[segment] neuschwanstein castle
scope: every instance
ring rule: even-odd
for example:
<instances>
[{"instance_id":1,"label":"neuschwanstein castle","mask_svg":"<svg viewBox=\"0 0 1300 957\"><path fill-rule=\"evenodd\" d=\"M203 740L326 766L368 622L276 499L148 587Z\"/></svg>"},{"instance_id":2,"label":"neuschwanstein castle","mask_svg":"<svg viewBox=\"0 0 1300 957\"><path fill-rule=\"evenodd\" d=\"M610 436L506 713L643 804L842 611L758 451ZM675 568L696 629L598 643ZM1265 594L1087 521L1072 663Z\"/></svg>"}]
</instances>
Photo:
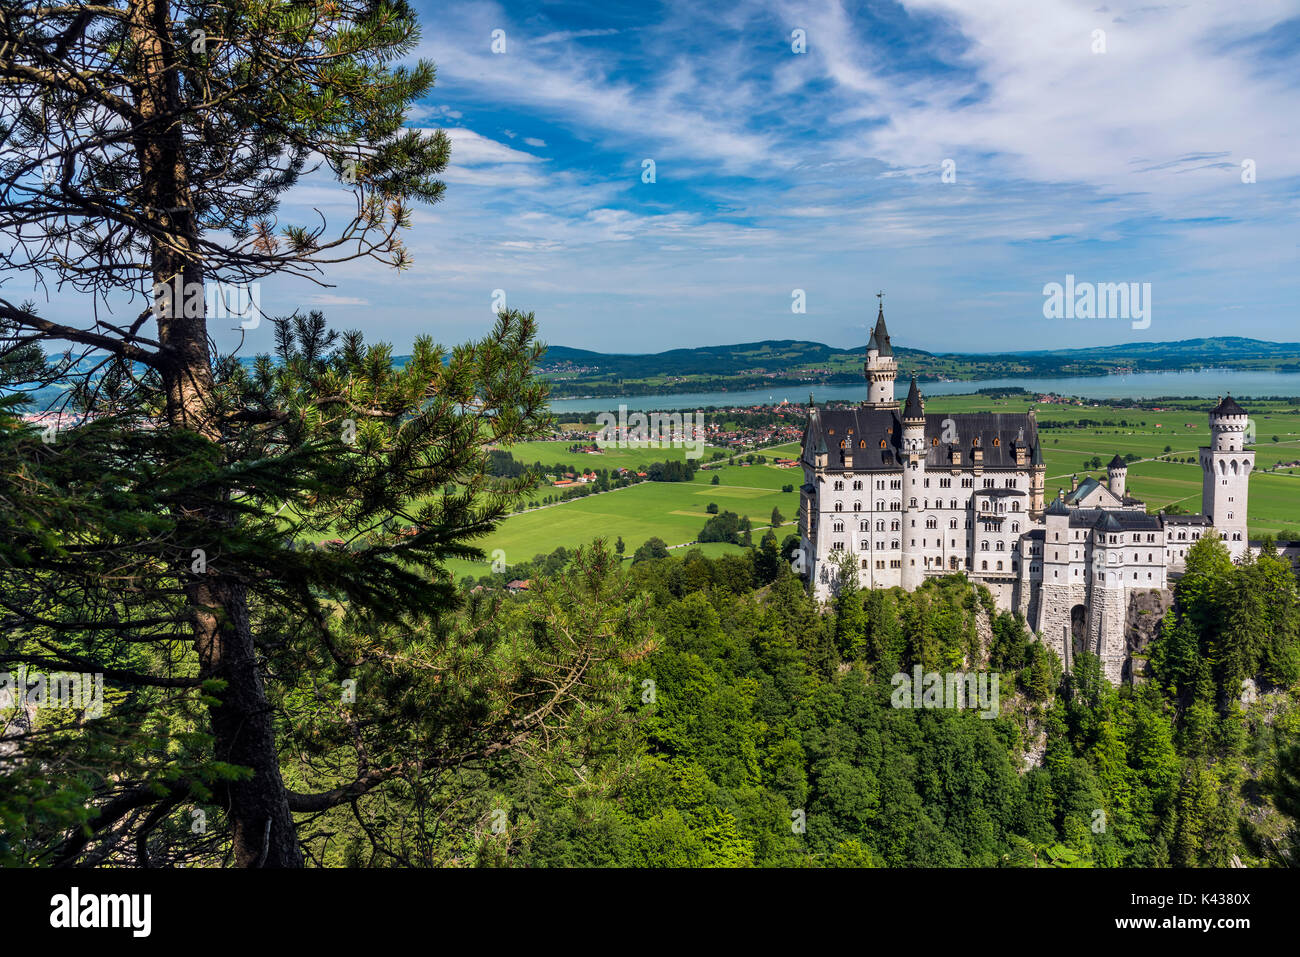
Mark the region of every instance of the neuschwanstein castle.
<instances>
[{"instance_id":1,"label":"neuschwanstein castle","mask_svg":"<svg viewBox=\"0 0 1300 957\"><path fill-rule=\"evenodd\" d=\"M1118 455L1109 462L1107 484L1088 478L1050 502L1044 501L1045 469L1035 413L928 414L914 377L902 408L895 399L896 364L881 308L866 351L867 401L852 409L830 410L810 404L801 460L805 475L798 520L806 568L816 597L825 599L833 593L845 551L852 555L860 586L916 588L926 577L961 572L990 589L1000 607L1018 611L1067 664L1080 647L1099 655L1109 680L1121 680L1127 655L1126 624L1132 592L1163 590L1182 572L1188 549L1204 535L1219 535L1235 559L1249 548L1247 533L1248 477L1254 466L1256 452L1244 446L1248 414L1229 396L1210 410L1211 445L1200 450L1205 514L1148 514L1143 503L1126 492L1127 465Z\"/></svg>"}]
</instances>

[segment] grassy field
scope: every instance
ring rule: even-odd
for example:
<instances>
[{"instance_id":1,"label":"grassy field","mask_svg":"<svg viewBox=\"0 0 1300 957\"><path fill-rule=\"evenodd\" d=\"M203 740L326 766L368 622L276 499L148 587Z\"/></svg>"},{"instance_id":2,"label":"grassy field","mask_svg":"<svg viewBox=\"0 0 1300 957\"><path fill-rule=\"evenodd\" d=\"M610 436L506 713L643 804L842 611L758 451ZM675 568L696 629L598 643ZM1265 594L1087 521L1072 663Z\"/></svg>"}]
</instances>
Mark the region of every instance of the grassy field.
<instances>
[{"instance_id":1,"label":"grassy field","mask_svg":"<svg viewBox=\"0 0 1300 957\"><path fill-rule=\"evenodd\" d=\"M780 469L771 465L728 465L698 473L692 482L648 482L510 516L492 535L476 543L489 555L501 548L508 564L547 554L559 546L572 547L586 544L596 537L605 537L611 544L621 535L629 557L648 538L660 537L671 547L693 542L708 518L707 505L715 502L721 511L731 511L751 519L756 543L769 523L773 507L778 507L787 523L793 523L798 507L798 492L782 493L781 486L802 484L802 472L797 469ZM487 574L487 565L464 562L448 563L455 576ZM710 544L703 546L708 553L736 550L736 546ZM794 530L793 524L787 524L780 537ZM711 485L713 475L719 476L719 485ZM661 462L666 450L657 450Z\"/></svg>"},{"instance_id":2,"label":"grassy field","mask_svg":"<svg viewBox=\"0 0 1300 957\"><path fill-rule=\"evenodd\" d=\"M488 554L503 549L507 563L529 560L561 546L574 547L601 535L611 542L621 535L629 557L647 538L658 537L678 548L695 540L707 517L707 503L750 517L759 539L775 505L790 524L797 512L798 492L781 493L781 486L802 484L802 471L769 465L728 465L700 472L692 483L648 483L516 514L480 544ZM985 396L938 396L926 401L927 412L1023 412L1036 407L1047 467L1047 496L1054 497L1058 488L1069 488L1072 473L1106 480L1104 465L1114 454L1139 456L1129 467L1128 491L1154 508L1177 505L1192 513L1201 508L1201 469L1195 462L1199 447L1209 442L1207 411L1213 403L1205 400L1175 400L1160 412L1104 406L1037 405L1026 398L991 399ZM1300 527L1300 468L1265 472L1278 462L1300 460L1300 409L1278 402L1243 402L1255 424L1257 469L1250 482L1249 533L1254 537ZM684 449L608 449L598 456L568 452L569 442L531 442L510 449L517 460L592 469L641 468L655 461L684 458ZM761 450L768 458L798 456L797 442ZM451 567L456 575L485 573L487 566L458 562ZM1126 425L1069 427L1080 420L1121 422ZM703 548L711 554L738 548L711 543ZM1104 467L1090 470L1088 463L1096 455ZM533 498L555 493L545 486ZM715 450L709 448L700 462L706 463ZM788 523L780 538L794 530ZM716 473L721 484L709 484Z\"/></svg>"}]
</instances>

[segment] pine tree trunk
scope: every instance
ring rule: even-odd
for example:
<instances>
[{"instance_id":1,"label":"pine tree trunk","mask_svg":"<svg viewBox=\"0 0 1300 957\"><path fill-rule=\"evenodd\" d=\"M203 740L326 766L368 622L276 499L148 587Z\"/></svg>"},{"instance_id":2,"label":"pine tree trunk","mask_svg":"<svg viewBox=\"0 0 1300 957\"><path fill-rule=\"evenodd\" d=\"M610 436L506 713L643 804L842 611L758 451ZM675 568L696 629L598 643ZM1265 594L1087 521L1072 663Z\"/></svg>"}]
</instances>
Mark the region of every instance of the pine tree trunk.
<instances>
[{"instance_id":1,"label":"pine tree trunk","mask_svg":"<svg viewBox=\"0 0 1300 957\"><path fill-rule=\"evenodd\" d=\"M252 779L228 784L221 795L232 829L235 864L241 867L302 867L303 859L279 766L271 712L258 666L244 587L215 577L199 578L187 586L201 677L227 682L210 713L216 760L253 769ZM165 0L135 0L130 7L130 28L139 59L134 92L137 107L145 120L133 143L139 159L143 203L163 232L151 239L151 266L154 282L172 284L179 274L185 290L203 287L204 269L196 253L198 235L179 121L179 84L171 63L169 5ZM185 318L183 301L173 301L173 310L157 318L168 426L197 432L216 442L221 437L212 409L214 388L205 317ZM227 514L208 517L219 522L232 520Z\"/></svg>"}]
</instances>

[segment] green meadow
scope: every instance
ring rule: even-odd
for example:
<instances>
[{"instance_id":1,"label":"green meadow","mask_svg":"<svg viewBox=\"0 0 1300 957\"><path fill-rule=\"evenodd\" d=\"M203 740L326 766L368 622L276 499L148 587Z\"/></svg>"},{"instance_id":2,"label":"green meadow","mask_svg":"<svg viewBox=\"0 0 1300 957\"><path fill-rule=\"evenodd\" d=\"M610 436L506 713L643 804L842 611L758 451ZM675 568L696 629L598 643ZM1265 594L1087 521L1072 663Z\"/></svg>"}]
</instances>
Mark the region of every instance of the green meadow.
<instances>
[{"instance_id":1,"label":"green meadow","mask_svg":"<svg viewBox=\"0 0 1300 957\"><path fill-rule=\"evenodd\" d=\"M799 493L781 493L782 485L801 485L802 470L763 465L728 464L698 473L691 483L647 483L515 514L478 543L490 556L495 549L503 550L508 564L551 552L560 545L571 548L603 536L611 543L621 535L629 557L645 540L655 536L678 548L694 541L708 516L706 506L711 502L752 519L757 543L775 505L788 522L780 537L793 532ZM1069 488L1072 475L1106 480L1105 465L1114 454L1139 456L1129 467L1128 490L1153 509L1175 505L1194 513L1201 508L1201 472L1198 464L1180 461L1197 457L1199 447L1209 442L1208 400L1171 400L1162 412L1106 406L1041 405L1024 398L991 399L982 395L933 397L925 402L929 412L1037 412L1047 467L1047 497ZM1277 462L1300 460L1300 411L1292 403L1242 401L1256 425L1256 471L1250 482L1249 530L1254 537L1300 527L1300 468L1266 472ZM510 451L521 462L563 463L577 469L641 469L652 462L684 458L686 449L608 448L598 455L568 452L569 441L525 442ZM797 457L801 449L796 442L759 450L766 458ZM1126 422L1126 426L1044 427L1042 423L1065 424L1082 420ZM450 565L455 575L486 573L487 565L456 561ZM738 547L713 543L701 547L711 555ZM534 501L555 491L543 486L531 496ZM1094 455L1103 461L1101 470L1088 467ZM699 463L706 463L716 450L708 448ZM709 484L716 473L721 484Z\"/></svg>"},{"instance_id":2,"label":"green meadow","mask_svg":"<svg viewBox=\"0 0 1300 957\"><path fill-rule=\"evenodd\" d=\"M693 482L647 482L509 516L493 533L475 543L490 556L497 549L504 551L506 564L528 560L562 546L573 548L603 536L611 545L622 536L628 557L649 538L659 537L673 547L693 542L708 518L707 505L715 502L720 511L731 511L751 519L756 543L770 523L772 508L777 506L788 524L780 536L791 533L798 506L798 486L803 482L801 469L782 469L769 465L727 465L697 473ZM457 578L465 574L486 574L487 565L456 561L447 563ZM736 550L738 546L711 543L701 546L709 554ZM782 485L794 485L796 492L781 493ZM660 462L670 450L656 450ZM719 476L719 485L711 484L713 475Z\"/></svg>"}]
</instances>

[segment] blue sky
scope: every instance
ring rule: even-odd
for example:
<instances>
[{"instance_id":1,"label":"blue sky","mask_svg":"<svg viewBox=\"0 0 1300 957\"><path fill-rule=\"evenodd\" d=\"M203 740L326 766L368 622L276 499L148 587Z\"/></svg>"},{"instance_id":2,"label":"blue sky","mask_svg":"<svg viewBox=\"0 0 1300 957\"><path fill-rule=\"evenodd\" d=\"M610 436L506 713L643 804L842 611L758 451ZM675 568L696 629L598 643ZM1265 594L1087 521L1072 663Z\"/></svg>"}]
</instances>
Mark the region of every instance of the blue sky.
<instances>
[{"instance_id":1,"label":"blue sky","mask_svg":"<svg viewBox=\"0 0 1300 957\"><path fill-rule=\"evenodd\" d=\"M438 85L412 113L409 126L448 129L454 145L445 201L417 211L408 241L416 266L403 274L361 262L334 268L330 290L295 281L266 283L263 307L318 306L339 327L360 327L402 350L422 331L448 344L482 334L490 325L493 291L505 290L508 305L537 312L546 342L604 351L643 352L780 337L861 346L881 288L894 342L934 351L1051 348L1229 334L1299 341L1300 4L1260 0L1172 5L971 0L865 3L415 2L424 26L420 53L438 66ZM1042 286L1069 273L1081 281L1152 283L1152 325L1138 332L1122 319L1044 319ZM331 211L332 183L306 182L288 204ZM806 291L807 314L790 311L794 289ZM268 329L250 335L254 351L270 346ZM506 52L491 51L493 30L505 30ZM1257 182L1242 183L1244 160L1255 162ZM791 50L795 29L806 32L806 53ZM641 182L645 159L655 162L656 183ZM943 160L954 162L955 182L942 182ZM1106 52L1092 52L1102 30Z\"/></svg>"}]
</instances>

